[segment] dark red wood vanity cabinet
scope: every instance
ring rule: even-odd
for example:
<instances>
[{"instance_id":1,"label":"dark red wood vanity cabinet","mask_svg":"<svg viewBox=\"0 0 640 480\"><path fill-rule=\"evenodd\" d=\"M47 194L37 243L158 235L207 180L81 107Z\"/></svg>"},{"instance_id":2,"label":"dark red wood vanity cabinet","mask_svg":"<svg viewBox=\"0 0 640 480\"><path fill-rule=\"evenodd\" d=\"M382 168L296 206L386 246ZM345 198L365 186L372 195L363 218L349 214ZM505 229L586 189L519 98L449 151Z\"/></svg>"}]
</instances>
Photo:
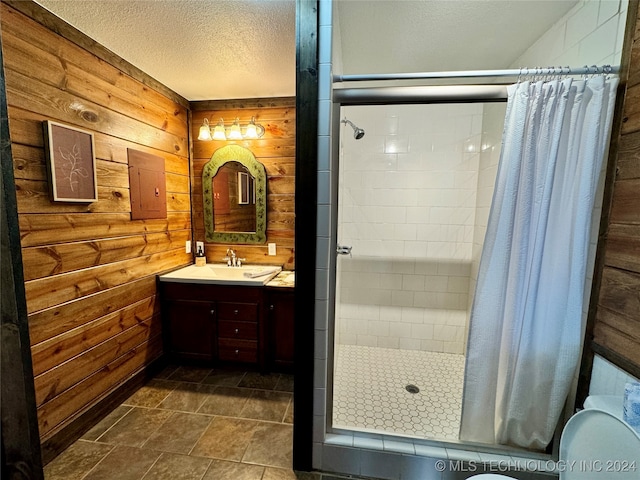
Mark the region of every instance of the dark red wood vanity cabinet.
<instances>
[{"instance_id":1,"label":"dark red wood vanity cabinet","mask_svg":"<svg viewBox=\"0 0 640 480\"><path fill-rule=\"evenodd\" d=\"M174 362L195 362L212 365L221 364L238 364L257 367L261 371L292 372L294 363L294 289L287 287L255 287L199 284L160 281L165 350Z\"/></svg>"},{"instance_id":2,"label":"dark red wood vanity cabinet","mask_svg":"<svg viewBox=\"0 0 640 480\"><path fill-rule=\"evenodd\" d=\"M216 348L215 341L215 321L216 307L215 302L175 298L165 301L163 311L166 321L165 337L169 341L165 343L173 358L198 361L212 361L215 357Z\"/></svg>"},{"instance_id":3,"label":"dark red wood vanity cabinet","mask_svg":"<svg viewBox=\"0 0 640 480\"><path fill-rule=\"evenodd\" d=\"M268 343L267 364L269 369L273 371L286 372L292 372L294 364L294 292L293 288L280 287L267 287L265 290L266 296L267 316L268 324Z\"/></svg>"},{"instance_id":4,"label":"dark red wood vanity cabinet","mask_svg":"<svg viewBox=\"0 0 640 480\"><path fill-rule=\"evenodd\" d=\"M161 293L165 350L175 362L186 361L197 361L213 365L232 363L256 366L261 371L265 370L265 344L266 340L264 312L264 288L255 287L196 284L159 281Z\"/></svg>"}]
</instances>

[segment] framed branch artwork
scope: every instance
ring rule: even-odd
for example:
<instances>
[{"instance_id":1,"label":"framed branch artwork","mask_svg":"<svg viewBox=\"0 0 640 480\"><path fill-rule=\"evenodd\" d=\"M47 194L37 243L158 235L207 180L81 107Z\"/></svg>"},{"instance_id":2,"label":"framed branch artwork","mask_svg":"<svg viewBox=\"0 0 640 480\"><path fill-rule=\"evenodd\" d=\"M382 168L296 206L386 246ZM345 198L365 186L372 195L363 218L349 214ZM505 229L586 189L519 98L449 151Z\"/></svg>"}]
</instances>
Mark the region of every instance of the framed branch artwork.
<instances>
[{"instance_id":1,"label":"framed branch artwork","mask_svg":"<svg viewBox=\"0 0 640 480\"><path fill-rule=\"evenodd\" d=\"M77 128L51 121L44 121L45 145L47 157L47 170L52 201L61 202L79 202L90 203L98 200L94 138L93 133Z\"/></svg>"}]
</instances>

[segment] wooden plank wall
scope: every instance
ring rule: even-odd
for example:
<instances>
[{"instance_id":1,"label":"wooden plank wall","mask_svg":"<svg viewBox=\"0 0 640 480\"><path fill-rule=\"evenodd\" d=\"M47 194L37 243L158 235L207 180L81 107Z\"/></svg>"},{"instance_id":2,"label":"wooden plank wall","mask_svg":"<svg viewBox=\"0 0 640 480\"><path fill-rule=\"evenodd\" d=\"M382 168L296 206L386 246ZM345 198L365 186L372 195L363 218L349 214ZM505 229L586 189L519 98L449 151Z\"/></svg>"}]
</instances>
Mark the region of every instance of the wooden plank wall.
<instances>
[{"instance_id":1,"label":"wooden plank wall","mask_svg":"<svg viewBox=\"0 0 640 480\"><path fill-rule=\"evenodd\" d=\"M295 185L295 97L280 98L229 100L191 102L192 118L191 128L193 149L192 172L192 205L195 240L203 241L205 237L203 216L202 173L205 163L209 161L215 150L231 143L235 143L249 149L266 168L267 176L267 243L274 242L277 246L277 256L268 256L268 245L253 245L204 244L208 262L219 263L225 255L228 247L234 248L240 257L245 258L247 263L262 264L282 264L287 269L295 269L294 237L295 217L294 213ZM211 124L215 125L221 117L229 125L237 116L242 124L248 123L252 116L265 127L266 131L263 137L257 140L229 141L199 141L197 137L204 118L208 118Z\"/></svg>"},{"instance_id":2,"label":"wooden plank wall","mask_svg":"<svg viewBox=\"0 0 640 480\"><path fill-rule=\"evenodd\" d=\"M155 274L193 262L191 254L185 254L185 241L191 239L190 185L188 151L188 102L157 91L3 2L1 20L10 131L14 160L19 219L40 436L46 441L162 354L161 328ZM89 204L52 203L48 196L42 121L48 119L90 130L95 136L99 201ZM127 147L165 158L167 187L167 219L131 222L127 159Z\"/></svg>"},{"instance_id":3,"label":"wooden plank wall","mask_svg":"<svg viewBox=\"0 0 640 480\"><path fill-rule=\"evenodd\" d=\"M604 257L593 329L593 346L597 352L635 375L640 375L640 271L640 176L640 19L636 19L632 46L626 95L624 101L621 131L618 141L618 150L615 177L604 246Z\"/></svg>"}]
</instances>

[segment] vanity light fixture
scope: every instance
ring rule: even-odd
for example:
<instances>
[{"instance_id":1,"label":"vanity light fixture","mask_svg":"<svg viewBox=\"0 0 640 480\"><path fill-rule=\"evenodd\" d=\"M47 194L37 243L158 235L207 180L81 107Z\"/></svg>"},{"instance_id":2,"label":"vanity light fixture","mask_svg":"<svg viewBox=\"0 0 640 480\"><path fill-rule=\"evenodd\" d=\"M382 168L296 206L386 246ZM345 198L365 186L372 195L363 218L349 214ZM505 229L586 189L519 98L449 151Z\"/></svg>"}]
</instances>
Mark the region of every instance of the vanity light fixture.
<instances>
[{"instance_id":1,"label":"vanity light fixture","mask_svg":"<svg viewBox=\"0 0 640 480\"><path fill-rule=\"evenodd\" d=\"M222 117L214 128L211 127L207 118L204 118L203 123L199 130L198 140L208 141L213 140L231 140L254 139L260 138L264 135L265 131L264 127L260 124L256 124L255 117L251 117L251 121L246 125L241 125L237 116L232 125L226 128Z\"/></svg>"}]
</instances>

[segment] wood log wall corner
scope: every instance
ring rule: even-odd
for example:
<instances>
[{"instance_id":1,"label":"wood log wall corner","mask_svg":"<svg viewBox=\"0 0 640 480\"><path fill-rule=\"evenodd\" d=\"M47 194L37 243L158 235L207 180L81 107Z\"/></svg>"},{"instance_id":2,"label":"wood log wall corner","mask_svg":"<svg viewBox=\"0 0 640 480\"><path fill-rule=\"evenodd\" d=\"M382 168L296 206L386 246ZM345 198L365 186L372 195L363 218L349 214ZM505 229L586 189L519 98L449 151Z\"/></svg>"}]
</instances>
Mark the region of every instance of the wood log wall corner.
<instances>
[{"instance_id":1,"label":"wood log wall corner","mask_svg":"<svg viewBox=\"0 0 640 480\"><path fill-rule=\"evenodd\" d=\"M119 66L109 62L21 13L19 5L2 2L0 8L9 121L12 145L37 406L41 441L46 441L162 354L161 328L155 274L193 262L190 254L185 254L184 243L191 238L191 220L188 139L188 103L148 85ZM99 201L86 204L52 203L48 195L42 127L43 120L52 120L94 132ZM164 157L166 172L167 219L131 220L127 156L127 147Z\"/></svg>"}]
</instances>

